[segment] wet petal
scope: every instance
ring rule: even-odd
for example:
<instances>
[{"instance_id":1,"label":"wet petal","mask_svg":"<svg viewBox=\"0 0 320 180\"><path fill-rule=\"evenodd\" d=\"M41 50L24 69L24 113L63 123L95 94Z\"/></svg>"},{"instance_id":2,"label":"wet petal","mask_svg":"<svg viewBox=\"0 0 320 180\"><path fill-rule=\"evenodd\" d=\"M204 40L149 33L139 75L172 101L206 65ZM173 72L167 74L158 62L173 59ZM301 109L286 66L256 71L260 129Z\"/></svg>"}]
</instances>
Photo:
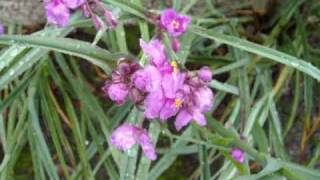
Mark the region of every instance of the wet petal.
<instances>
[{"instance_id":1,"label":"wet petal","mask_svg":"<svg viewBox=\"0 0 320 180\"><path fill-rule=\"evenodd\" d=\"M236 148L232 149L231 153L230 153L233 158L238 162L240 163L244 163L244 161L245 159L243 150L239 148Z\"/></svg>"},{"instance_id":2,"label":"wet petal","mask_svg":"<svg viewBox=\"0 0 320 180\"><path fill-rule=\"evenodd\" d=\"M141 38L140 41L140 45L143 51L147 56L150 60L151 64L152 64L158 67L162 66L163 64L166 60L165 48L164 45L162 45L158 39L151 40L149 43L144 42Z\"/></svg>"},{"instance_id":3,"label":"wet petal","mask_svg":"<svg viewBox=\"0 0 320 180\"><path fill-rule=\"evenodd\" d=\"M124 103L129 92L129 89L127 85L123 83L114 83L116 84L111 84L107 89L107 93L110 99L114 101L119 105L122 105Z\"/></svg>"},{"instance_id":4,"label":"wet petal","mask_svg":"<svg viewBox=\"0 0 320 180\"><path fill-rule=\"evenodd\" d=\"M164 102L163 94L161 89L158 89L160 90L151 93L146 96L144 103L145 107L145 111L144 113L145 117L149 119L153 119L159 117L160 110L162 109Z\"/></svg>"},{"instance_id":5,"label":"wet petal","mask_svg":"<svg viewBox=\"0 0 320 180\"><path fill-rule=\"evenodd\" d=\"M178 109L175 106L175 101L173 100L166 100L166 101L160 112L160 120L164 121L173 116L176 114Z\"/></svg>"},{"instance_id":6,"label":"wet petal","mask_svg":"<svg viewBox=\"0 0 320 180\"><path fill-rule=\"evenodd\" d=\"M182 110L178 113L178 114L176 118L175 124L175 128L179 131L180 130L189 123L190 123L192 119L192 115L186 110L184 109Z\"/></svg>"},{"instance_id":7,"label":"wet petal","mask_svg":"<svg viewBox=\"0 0 320 180\"><path fill-rule=\"evenodd\" d=\"M200 79L206 82L208 82L212 80L212 73L209 67L205 66L206 67L202 67L198 72L198 75Z\"/></svg>"},{"instance_id":8,"label":"wet petal","mask_svg":"<svg viewBox=\"0 0 320 180\"><path fill-rule=\"evenodd\" d=\"M151 160L155 160L157 158L157 154L156 153L154 144L152 142L151 138L148 134L146 130L143 129L140 135L139 140L139 144L141 145L143 152L146 156L147 157Z\"/></svg>"},{"instance_id":9,"label":"wet petal","mask_svg":"<svg viewBox=\"0 0 320 180\"><path fill-rule=\"evenodd\" d=\"M213 94L210 88L206 87L203 87L199 89L198 90L195 94L195 95L197 106L201 111L202 112L206 112L210 111L213 106L214 98Z\"/></svg>"},{"instance_id":10,"label":"wet petal","mask_svg":"<svg viewBox=\"0 0 320 180\"><path fill-rule=\"evenodd\" d=\"M138 133L138 132L137 128L132 125L126 123L124 124L123 124L117 128L116 128L112 134L110 139L110 143L120 150L127 150L137 143L138 139L137 135Z\"/></svg>"},{"instance_id":11,"label":"wet petal","mask_svg":"<svg viewBox=\"0 0 320 180\"><path fill-rule=\"evenodd\" d=\"M66 27L69 23L70 16L70 12L68 8L62 2L58 1L45 1L45 7L47 19L48 22L52 24L58 25L60 27Z\"/></svg>"},{"instance_id":12,"label":"wet petal","mask_svg":"<svg viewBox=\"0 0 320 180\"><path fill-rule=\"evenodd\" d=\"M192 114L193 115L193 119L195 120L197 124L201 126L205 126L207 123L205 116L198 110L194 110Z\"/></svg>"}]
</instances>

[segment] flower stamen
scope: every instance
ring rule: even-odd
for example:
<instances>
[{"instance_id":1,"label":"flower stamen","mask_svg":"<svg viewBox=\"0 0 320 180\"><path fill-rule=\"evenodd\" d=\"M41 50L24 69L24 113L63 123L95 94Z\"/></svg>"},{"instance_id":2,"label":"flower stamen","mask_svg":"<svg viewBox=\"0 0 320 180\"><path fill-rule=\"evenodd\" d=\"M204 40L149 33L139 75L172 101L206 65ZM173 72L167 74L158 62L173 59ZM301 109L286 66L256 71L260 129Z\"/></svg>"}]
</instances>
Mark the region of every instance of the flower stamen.
<instances>
[{"instance_id":1,"label":"flower stamen","mask_svg":"<svg viewBox=\"0 0 320 180\"><path fill-rule=\"evenodd\" d=\"M171 22L171 26L172 25L175 30L176 28L176 30L180 28L180 23L178 21L174 20Z\"/></svg>"},{"instance_id":2,"label":"flower stamen","mask_svg":"<svg viewBox=\"0 0 320 180\"><path fill-rule=\"evenodd\" d=\"M181 106L182 102L182 100L178 98L176 98L175 101L175 107L178 108Z\"/></svg>"},{"instance_id":3,"label":"flower stamen","mask_svg":"<svg viewBox=\"0 0 320 180\"><path fill-rule=\"evenodd\" d=\"M176 61L174 59L172 62L171 60L171 65L173 69L173 73L176 74L178 71L178 65Z\"/></svg>"}]
</instances>

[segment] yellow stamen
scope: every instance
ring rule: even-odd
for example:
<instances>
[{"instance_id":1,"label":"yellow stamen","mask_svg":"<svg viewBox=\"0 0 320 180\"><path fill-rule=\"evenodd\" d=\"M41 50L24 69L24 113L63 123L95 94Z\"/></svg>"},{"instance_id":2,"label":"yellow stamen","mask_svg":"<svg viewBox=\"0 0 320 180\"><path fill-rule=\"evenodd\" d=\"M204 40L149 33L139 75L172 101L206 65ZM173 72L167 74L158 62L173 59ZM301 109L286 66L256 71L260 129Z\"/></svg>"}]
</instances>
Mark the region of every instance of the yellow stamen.
<instances>
[{"instance_id":1,"label":"yellow stamen","mask_svg":"<svg viewBox=\"0 0 320 180\"><path fill-rule=\"evenodd\" d=\"M175 107L178 108L180 107L182 103L181 99L177 98L176 100L175 98Z\"/></svg>"},{"instance_id":2,"label":"yellow stamen","mask_svg":"<svg viewBox=\"0 0 320 180\"><path fill-rule=\"evenodd\" d=\"M175 20L174 19L171 23L171 25L172 25L174 29L179 29L180 27L180 23Z\"/></svg>"},{"instance_id":3,"label":"yellow stamen","mask_svg":"<svg viewBox=\"0 0 320 180\"><path fill-rule=\"evenodd\" d=\"M174 59L172 62L171 60L171 65L173 68L173 72L175 75L178 71L178 65L176 61Z\"/></svg>"}]
</instances>

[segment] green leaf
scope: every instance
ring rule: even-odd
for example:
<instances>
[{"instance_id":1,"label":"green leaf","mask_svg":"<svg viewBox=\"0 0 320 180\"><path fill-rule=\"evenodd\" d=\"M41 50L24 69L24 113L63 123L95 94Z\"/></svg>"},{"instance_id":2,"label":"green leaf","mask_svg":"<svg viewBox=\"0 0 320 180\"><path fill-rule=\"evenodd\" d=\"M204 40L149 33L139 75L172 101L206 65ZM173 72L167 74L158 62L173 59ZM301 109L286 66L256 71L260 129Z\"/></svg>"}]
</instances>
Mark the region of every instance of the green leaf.
<instances>
[{"instance_id":1,"label":"green leaf","mask_svg":"<svg viewBox=\"0 0 320 180\"><path fill-rule=\"evenodd\" d=\"M309 75L319 81L320 81L320 70L311 64L300 59L279 51L250 42L236 37L223 34L213 31L207 30L203 28L195 26L192 26L188 29L192 32L200 36L210 39L244 50L258 55L264 57L268 58L273 61L287 65L292 67Z\"/></svg>"},{"instance_id":2,"label":"green leaf","mask_svg":"<svg viewBox=\"0 0 320 180\"><path fill-rule=\"evenodd\" d=\"M83 41L66 38L49 37L35 36L13 35L4 35L0 37L0 44L6 44L10 45L19 44L19 43L25 46L34 47L38 47L56 51L76 56L83 58L100 67L107 72L110 73L111 71L106 62L107 61L115 61L119 59L123 55L117 54L119 55L113 55L107 51L97 46L93 46L89 43Z\"/></svg>"}]
</instances>

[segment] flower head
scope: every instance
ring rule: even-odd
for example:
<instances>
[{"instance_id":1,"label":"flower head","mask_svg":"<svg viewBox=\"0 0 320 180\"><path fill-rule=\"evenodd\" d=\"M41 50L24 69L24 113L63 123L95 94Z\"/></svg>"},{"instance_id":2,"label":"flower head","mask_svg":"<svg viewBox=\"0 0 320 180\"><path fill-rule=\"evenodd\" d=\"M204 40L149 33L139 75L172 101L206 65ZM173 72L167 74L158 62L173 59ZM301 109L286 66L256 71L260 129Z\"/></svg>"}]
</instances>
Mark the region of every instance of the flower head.
<instances>
[{"instance_id":1,"label":"flower head","mask_svg":"<svg viewBox=\"0 0 320 180\"><path fill-rule=\"evenodd\" d=\"M44 0L45 6L46 14L48 22L59 26L60 27L66 27L69 23L70 15L70 11L66 5L60 0L54 0L50 1L46 0L45 2Z\"/></svg>"},{"instance_id":2,"label":"flower head","mask_svg":"<svg viewBox=\"0 0 320 180\"><path fill-rule=\"evenodd\" d=\"M239 148L234 148L230 153L230 154L236 161L240 163L244 163L244 161L245 159L243 150Z\"/></svg>"},{"instance_id":3,"label":"flower head","mask_svg":"<svg viewBox=\"0 0 320 180\"><path fill-rule=\"evenodd\" d=\"M160 18L161 26L172 36L176 37L181 35L186 31L187 27L191 21L191 19L187 16L177 14L177 13L175 10L171 9L167 9L163 11Z\"/></svg>"},{"instance_id":4,"label":"flower head","mask_svg":"<svg viewBox=\"0 0 320 180\"><path fill-rule=\"evenodd\" d=\"M137 127L136 126L127 123L123 124L117 128L115 130L112 134L110 139L110 143L120 150L127 150L131 148L136 144L140 144L145 155L151 160L155 160L157 157L156 153L155 148L150 137L145 129Z\"/></svg>"},{"instance_id":5,"label":"flower head","mask_svg":"<svg viewBox=\"0 0 320 180\"><path fill-rule=\"evenodd\" d=\"M201 81L199 77L193 77L192 73L187 73L183 86L183 102L176 118L175 125L175 126L177 130L181 130L182 128L188 124L193 120L199 125L201 126L205 126L207 124L206 119L204 115L204 113L208 112L212 107L213 106L214 96L210 88L208 88L206 84Z\"/></svg>"}]
</instances>

